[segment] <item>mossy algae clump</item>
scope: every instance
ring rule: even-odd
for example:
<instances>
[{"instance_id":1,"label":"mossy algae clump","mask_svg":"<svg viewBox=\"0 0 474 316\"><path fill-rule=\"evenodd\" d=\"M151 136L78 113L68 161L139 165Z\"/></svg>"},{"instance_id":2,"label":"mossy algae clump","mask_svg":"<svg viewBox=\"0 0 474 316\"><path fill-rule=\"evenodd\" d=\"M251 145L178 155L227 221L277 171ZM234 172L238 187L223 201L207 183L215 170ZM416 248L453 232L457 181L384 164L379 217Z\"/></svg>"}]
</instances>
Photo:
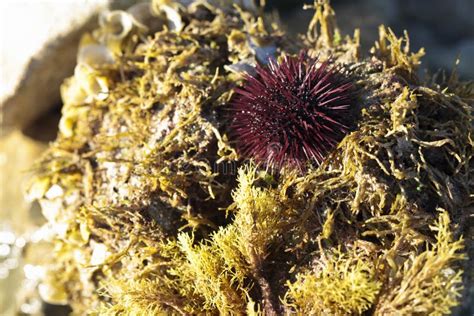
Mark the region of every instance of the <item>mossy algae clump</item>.
<instances>
[{"instance_id":1,"label":"mossy algae clump","mask_svg":"<svg viewBox=\"0 0 474 316\"><path fill-rule=\"evenodd\" d=\"M74 313L142 315L169 314L196 314L401 315L447 314L462 300L465 254L462 235L472 217L473 167L472 111L474 86L459 81L455 74L422 82L415 73L424 52L410 53L408 37L397 38L389 28L380 27L380 37L366 58L360 57L358 32L344 38L336 28L334 12L327 1L318 1L309 8L316 11L307 33L295 39L288 39L276 20L250 1L157 1L137 5L126 11L110 11L101 17L99 29L83 37L74 76L66 80L61 90L64 103L59 136L36 166L29 194L40 201L50 229L55 252L40 290L44 299L55 304L70 304ZM333 66L351 81L358 94L352 110L356 119L354 126L321 164L301 169L286 168L269 170L239 156L236 141L230 137L232 127L229 109L234 90L245 81L244 73L287 55L297 56L301 51ZM464 275L466 285L473 279L469 273Z\"/></svg>"}]
</instances>

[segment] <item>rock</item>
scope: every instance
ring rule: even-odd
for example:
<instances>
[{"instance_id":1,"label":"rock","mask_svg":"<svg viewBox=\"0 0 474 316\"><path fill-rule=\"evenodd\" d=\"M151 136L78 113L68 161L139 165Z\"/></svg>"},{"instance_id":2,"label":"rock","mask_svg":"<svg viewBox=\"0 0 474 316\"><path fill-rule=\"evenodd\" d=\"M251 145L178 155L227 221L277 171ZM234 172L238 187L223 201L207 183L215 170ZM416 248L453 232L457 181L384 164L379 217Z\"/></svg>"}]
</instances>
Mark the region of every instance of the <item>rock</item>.
<instances>
[{"instance_id":1,"label":"rock","mask_svg":"<svg viewBox=\"0 0 474 316\"><path fill-rule=\"evenodd\" d=\"M367 51L378 37L378 25L385 24L390 26L397 20L399 11L398 7L394 1L386 0L364 0L356 3L347 1L333 1L338 25L342 34L352 36L355 28L361 29L361 43L363 52ZM287 28L290 34L305 33L313 14L311 10L301 11L302 5L295 4L293 10L282 11L281 21ZM288 1L277 1L280 6L289 5ZM306 1L307 4L312 1Z\"/></svg>"},{"instance_id":2,"label":"rock","mask_svg":"<svg viewBox=\"0 0 474 316\"><path fill-rule=\"evenodd\" d=\"M457 45L456 50L456 54L459 54L460 58L460 75L472 80L474 77L474 38L462 42Z\"/></svg>"},{"instance_id":3,"label":"rock","mask_svg":"<svg viewBox=\"0 0 474 316\"><path fill-rule=\"evenodd\" d=\"M98 13L110 7L122 7L126 1L108 0L66 1L68 2L54 1L45 2L27 1L15 2L10 0L0 2L0 36L1 40L0 77L0 101L3 117L0 117L0 133L5 134L15 127L23 127L60 102L59 86L66 77L72 75L76 60L77 48L81 35L95 27Z\"/></svg>"},{"instance_id":4,"label":"rock","mask_svg":"<svg viewBox=\"0 0 474 316\"><path fill-rule=\"evenodd\" d=\"M457 70L462 79L467 80L472 80L474 77L474 61L471 56L474 56L474 39L467 39L455 45L446 47L438 45L430 48L424 60L429 68L433 70L441 69L447 71L448 74L454 67L458 57L460 61Z\"/></svg>"},{"instance_id":5,"label":"rock","mask_svg":"<svg viewBox=\"0 0 474 316\"><path fill-rule=\"evenodd\" d=\"M398 0L399 7L402 15L403 22L415 21L424 25L434 31L437 35L438 40L442 43L453 43L467 36L473 35L474 29L474 23L472 17L472 13L474 9L474 2L471 0L456 0L450 1L440 0L422 1Z\"/></svg>"},{"instance_id":6,"label":"rock","mask_svg":"<svg viewBox=\"0 0 474 316\"><path fill-rule=\"evenodd\" d=\"M352 35L354 29L359 28L361 32L361 44L362 52L364 53L370 49L378 38L378 29L379 25L384 24L391 27L398 17L398 8L393 1L385 0L365 0L361 2L343 1L339 4L335 4L335 8L338 25L340 27L342 34L347 34Z\"/></svg>"},{"instance_id":7,"label":"rock","mask_svg":"<svg viewBox=\"0 0 474 316\"><path fill-rule=\"evenodd\" d=\"M432 49L438 45L438 42L436 37L436 33L431 30L431 29L420 24L415 23L413 24L408 24L402 28L397 28L397 34L402 34L405 29L408 32L410 41L410 47L413 51L417 51L421 48L425 48L427 54L430 54Z\"/></svg>"}]
</instances>

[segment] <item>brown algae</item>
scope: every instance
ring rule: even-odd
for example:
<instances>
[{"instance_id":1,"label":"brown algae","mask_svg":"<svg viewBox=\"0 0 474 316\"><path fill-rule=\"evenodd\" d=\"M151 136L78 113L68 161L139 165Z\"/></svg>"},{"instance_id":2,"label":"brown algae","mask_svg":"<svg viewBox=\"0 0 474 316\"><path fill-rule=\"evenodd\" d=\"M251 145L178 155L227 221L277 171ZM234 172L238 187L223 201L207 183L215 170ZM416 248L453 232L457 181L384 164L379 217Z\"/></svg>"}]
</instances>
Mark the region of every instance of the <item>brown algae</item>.
<instances>
[{"instance_id":1,"label":"brown algae","mask_svg":"<svg viewBox=\"0 0 474 316\"><path fill-rule=\"evenodd\" d=\"M307 34L290 41L277 23L251 1L154 1L150 5L104 14L98 30L84 36L74 76L66 80L61 88L64 104L59 136L35 167L35 175L29 194L40 201L52 233L54 255L43 283L42 297L48 302L71 305L74 314L94 313L107 315L204 314L392 315L447 314L460 302L463 289L464 241L462 237L472 215L473 174L473 86L459 81L455 75L422 83L415 73L424 52L410 53L408 36L397 38L389 28L380 27L380 37L367 58L360 57L358 32L344 38L336 28L335 15L327 1L315 1L315 14ZM338 66L360 91L357 102L359 116L356 128L347 134L322 164L300 173L286 169L274 174L240 158L229 136L228 106L235 88L243 83L243 71L251 71L257 63L264 64L269 56L296 55L301 50ZM473 275L465 274L464 284L470 284Z\"/></svg>"}]
</instances>

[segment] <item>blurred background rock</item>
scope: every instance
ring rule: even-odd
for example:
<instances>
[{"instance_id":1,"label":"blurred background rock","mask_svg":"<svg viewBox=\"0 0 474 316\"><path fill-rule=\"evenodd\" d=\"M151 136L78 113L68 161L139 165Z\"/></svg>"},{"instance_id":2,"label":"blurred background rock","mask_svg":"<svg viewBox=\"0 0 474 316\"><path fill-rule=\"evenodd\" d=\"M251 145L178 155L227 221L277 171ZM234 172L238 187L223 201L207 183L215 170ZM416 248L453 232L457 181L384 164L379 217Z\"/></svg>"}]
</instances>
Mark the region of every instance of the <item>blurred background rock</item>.
<instances>
[{"instance_id":1,"label":"blurred background rock","mask_svg":"<svg viewBox=\"0 0 474 316\"><path fill-rule=\"evenodd\" d=\"M333 0L331 2L335 10L339 27L343 34L352 34L354 28L361 28L361 37L362 51L367 52L378 36L378 25L383 24L392 28L398 36L402 35L405 29L409 32L412 50L417 50L423 46L427 53L423 60L422 66L433 72L440 68L451 70L457 57L461 58L459 73L463 78L474 79L474 0ZM298 0L268 0L269 4L278 8L281 13L281 21L287 25L289 33L304 32L308 22L312 16L311 11L302 11L298 9L304 4L312 1Z\"/></svg>"},{"instance_id":2,"label":"blurred background rock","mask_svg":"<svg viewBox=\"0 0 474 316\"><path fill-rule=\"evenodd\" d=\"M25 202L22 189L28 177L27 170L56 135L61 106L59 88L63 79L71 75L75 64L77 48L80 35L96 26L98 12L105 9L126 7L137 1L131 0L1 0L0 5L0 258L0 315L11 315L15 307L15 292L23 280L23 271L34 279L35 263L40 263L24 244L26 240L22 236L41 224L41 218L37 206ZM337 15L338 24L343 34L352 34L355 27L361 29L362 52L367 52L377 38L378 26L384 24L390 27L400 36L405 29L409 33L413 51L425 46L427 54L424 58L422 66L432 73L441 68L451 71L458 56L461 60L458 69L462 79L474 79L474 0L331 0ZM268 11L277 10L289 34L305 32L313 13L301 9L304 3L311 4L313 0L267 0ZM20 252L31 257L25 266L24 259L12 260ZM54 307L42 305L47 314L54 314ZM25 311L34 311L36 302L30 302ZM42 309L36 306L36 312Z\"/></svg>"}]
</instances>

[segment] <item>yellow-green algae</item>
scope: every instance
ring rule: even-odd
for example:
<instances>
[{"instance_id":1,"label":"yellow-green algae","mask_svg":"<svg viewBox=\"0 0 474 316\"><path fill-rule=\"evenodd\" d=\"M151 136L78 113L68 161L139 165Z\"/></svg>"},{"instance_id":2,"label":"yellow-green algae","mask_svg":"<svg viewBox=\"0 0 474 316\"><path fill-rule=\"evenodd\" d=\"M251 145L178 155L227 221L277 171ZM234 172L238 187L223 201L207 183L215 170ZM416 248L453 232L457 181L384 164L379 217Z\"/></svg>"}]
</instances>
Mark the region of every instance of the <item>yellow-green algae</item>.
<instances>
[{"instance_id":1,"label":"yellow-green algae","mask_svg":"<svg viewBox=\"0 0 474 316\"><path fill-rule=\"evenodd\" d=\"M397 315L445 315L462 300L463 226L472 211L473 166L472 161L473 129L472 114L473 86L459 81L455 75L421 83L415 72L424 52L410 53L408 36L398 39L390 29L380 26L380 37L366 59L359 52L359 31L345 38L337 31L334 12L327 1L315 1L315 13L307 34L290 41L275 21L250 1L154 1L151 5L156 30L143 24L130 14L116 14L123 28L114 27L116 17L105 16L99 29L83 38L82 47L95 47L91 58L82 58L74 74L62 87L64 105L59 137L37 164L29 194L39 199L53 233L54 255L43 283L43 298L53 303L70 304L74 314L127 315L198 314ZM249 69L266 55L296 54L301 49L339 65L359 89L357 128L347 135L321 166L299 173L288 169L272 173L240 159L228 137L228 103L233 90L242 80L241 70Z\"/></svg>"}]
</instances>

